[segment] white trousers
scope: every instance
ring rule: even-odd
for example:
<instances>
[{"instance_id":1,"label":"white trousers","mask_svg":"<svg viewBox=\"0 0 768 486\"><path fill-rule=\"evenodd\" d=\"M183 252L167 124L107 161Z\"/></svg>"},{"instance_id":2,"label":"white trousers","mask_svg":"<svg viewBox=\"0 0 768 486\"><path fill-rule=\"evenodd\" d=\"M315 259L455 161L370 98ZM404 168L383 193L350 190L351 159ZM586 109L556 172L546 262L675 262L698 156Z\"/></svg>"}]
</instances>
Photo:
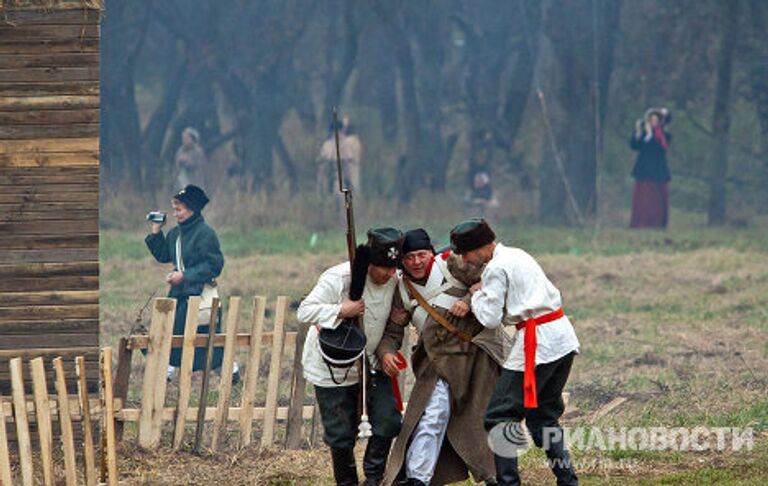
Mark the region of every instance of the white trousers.
<instances>
[{"instance_id":1,"label":"white trousers","mask_svg":"<svg viewBox=\"0 0 768 486\"><path fill-rule=\"evenodd\" d=\"M434 390L426 407L413 433L406 457L406 474L408 479L417 479L424 483L429 484L433 476L450 417L450 392L448 383L442 379L438 378Z\"/></svg>"}]
</instances>

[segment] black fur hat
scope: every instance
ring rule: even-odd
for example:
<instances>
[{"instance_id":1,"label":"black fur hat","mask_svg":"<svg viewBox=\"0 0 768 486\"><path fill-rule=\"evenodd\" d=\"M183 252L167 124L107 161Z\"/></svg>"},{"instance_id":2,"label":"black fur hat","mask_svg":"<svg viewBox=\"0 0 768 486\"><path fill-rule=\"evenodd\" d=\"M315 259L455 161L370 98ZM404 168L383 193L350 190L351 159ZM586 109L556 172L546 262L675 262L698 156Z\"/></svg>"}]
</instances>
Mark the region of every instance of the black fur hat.
<instances>
[{"instance_id":1,"label":"black fur hat","mask_svg":"<svg viewBox=\"0 0 768 486\"><path fill-rule=\"evenodd\" d=\"M423 228L411 229L405 233L402 251L404 255L410 252L420 250L427 250L434 253L435 251L428 233Z\"/></svg>"},{"instance_id":2,"label":"black fur hat","mask_svg":"<svg viewBox=\"0 0 768 486\"><path fill-rule=\"evenodd\" d=\"M388 267L397 267L401 261L404 236L401 231L390 227L368 229L368 240L367 245L370 250L370 264L377 266Z\"/></svg>"},{"instance_id":3,"label":"black fur hat","mask_svg":"<svg viewBox=\"0 0 768 486\"><path fill-rule=\"evenodd\" d=\"M197 186L190 184L175 194L173 198L185 204L188 208L196 213L198 213L208 204L209 200L203 189Z\"/></svg>"},{"instance_id":4,"label":"black fur hat","mask_svg":"<svg viewBox=\"0 0 768 486\"><path fill-rule=\"evenodd\" d=\"M460 223L451 230L450 237L452 250L459 255L475 250L495 241L496 235L485 220L482 218L472 218Z\"/></svg>"}]
</instances>

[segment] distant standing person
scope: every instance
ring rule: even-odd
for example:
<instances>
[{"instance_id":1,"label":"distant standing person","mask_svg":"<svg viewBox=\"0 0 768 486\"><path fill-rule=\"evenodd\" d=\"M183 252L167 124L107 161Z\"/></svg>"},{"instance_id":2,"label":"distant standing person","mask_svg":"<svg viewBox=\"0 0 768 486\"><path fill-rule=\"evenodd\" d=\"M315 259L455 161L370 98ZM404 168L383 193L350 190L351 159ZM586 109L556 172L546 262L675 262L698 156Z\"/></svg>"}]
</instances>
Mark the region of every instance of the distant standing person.
<instances>
[{"instance_id":1,"label":"distant standing person","mask_svg":"<svg viewBox=\"0 0 768 486\"><path fill-rule=\"evenodd\" d=\"M206 165L207 159L204 151L200 144L200 135L198 131L191 127L186 127L182 133L182 143L176 152L175 161L177 173L176 180L176 189L183 188L190 184L198 184L202 182L198 180L200 170Z\"/></svg>"},{"instance_id":2,"label":"distant standing person","mask_svg":"<svg viewBox=\"0 0 768 486\"><path fill-rule=\"evenodd\" d=\"M643 120L637 120L635 131L630 140L630 147L639 152L631 174L636 180L634 191L630 228L666 228L668 224L669 203L668 188L668 183L671 178L666 155L672 137L665 129L671 118L671 113L665 108L652 108L647 111Z\"/></svg>"},{"instance_id":3,"label":"distant standing person","mask_svg":"<svg viewBox=\"0 0 768 486\"><path fill-rule=\"evenodd\" d=\"M337 190L336 173L336 150L334 128L333 123L329 127L329 136L324 141L321 146L320 151L316 159L316 187L318 196L324 196ZM340 132L340 143L343 135Z\"/></svg>"},{"instance_id":4,"label":"distant standing person","mask_svg":"<svg viewBox=\"0 0 768 486\"><path fill-rule=\"evenodd\" d=\"M355 127L350 122L348 118L344 118L343 137L340 141L340 149L342 164L342 170L346 185L356 193L360 193L361 189L361 184L360 167L363 149L363 146L358 135Z\"/></svg>"}]
</instances>

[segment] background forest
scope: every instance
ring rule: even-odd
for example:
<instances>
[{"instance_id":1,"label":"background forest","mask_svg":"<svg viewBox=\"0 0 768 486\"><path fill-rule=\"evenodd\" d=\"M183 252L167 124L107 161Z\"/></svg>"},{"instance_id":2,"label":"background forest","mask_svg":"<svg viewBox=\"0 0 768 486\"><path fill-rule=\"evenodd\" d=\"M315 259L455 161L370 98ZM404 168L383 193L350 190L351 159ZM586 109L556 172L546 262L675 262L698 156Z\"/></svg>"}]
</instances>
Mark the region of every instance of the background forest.
<instances>
[{"instance_id":1,"label":"background forest","mask_svg":"<svg viewBox=\"0 0 768 486\"><path fill-rule=\"evenodd\" d=\"M671 109L671 202L674 212L711 224L752 225L768 206L768 37L768 3L758 0L651 0L635 2L616 0L443 0L439 1L271 0L149 0L140 2L108 1L102 27L102 114L101 152L104 201L167 199L173 189L174 156L186 126L197 128L207 157L205 188L234 208L237 201L284 202L274 206L315 208L315 159L328 131L333 105L356 126L363 144L361 195L367 202L424 199L459 205L468 186L472 163L487 164L500 204L495 218L561 224L594 221L625 225L632 184L630 171L636 154L627 147L635 122L652 105ZM255 214L250 223L271 224L285 219L277 208L274 216ZM320 230L328 221L310 218Z\"/></svg>"}]
</instances>

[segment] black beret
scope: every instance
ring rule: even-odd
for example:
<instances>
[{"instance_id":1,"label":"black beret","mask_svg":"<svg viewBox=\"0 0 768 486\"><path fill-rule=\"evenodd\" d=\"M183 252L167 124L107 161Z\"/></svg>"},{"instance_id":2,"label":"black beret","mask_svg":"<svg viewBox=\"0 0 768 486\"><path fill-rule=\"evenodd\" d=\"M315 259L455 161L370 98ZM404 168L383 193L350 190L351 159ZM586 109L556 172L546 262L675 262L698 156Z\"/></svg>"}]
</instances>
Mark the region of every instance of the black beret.
<instances>
[{"instance_id":1,"label":"black beret","mask_svg":"<svg viewBox=\"0 0 768 486\"><path fill-rule=\"evenodd\" d=\"M399 265L402 254L402 247L404 237L402 231L389 227L369 229L367 234L368 238L367 246L370 248L370 264L377 266L390 267L395 267Z\"/></svg>"},{"instance_id":2,"label":"black beret","mask_svg":"<svg viewBox=\"0 0 768 486\"><path fill-rule=\"evenodd\" d=\"M451 230L450 237L452 250L459 255L475 250L488 244L496 240L496 235L485 220L481 218L471 218L460 223Z\"/></svg>"},{"instance_id":3,"label":"black beret","mask_svg":"<svg viewBox=\"0 0 768 486\"><path fill-rule=\"evenodd\" d=\"M418 228L407 231L405 234L402 251L406 254L413 251L424 250L428 250L434 254L434 248L431 242L431 240L427 232L423 228Z\"/></svg>"},{"instance_id":4,"label":"black beret","mask_svg":"<svg viewBox=\"0 0 768 486\"><path fill-rule=\"evenodd\" d=\"M191 184L188 185L177 193L173 198L185 204L190 210L198 213L208 204L209 199L205 193L200 187Z\"/></svg>"}]
</instances>

